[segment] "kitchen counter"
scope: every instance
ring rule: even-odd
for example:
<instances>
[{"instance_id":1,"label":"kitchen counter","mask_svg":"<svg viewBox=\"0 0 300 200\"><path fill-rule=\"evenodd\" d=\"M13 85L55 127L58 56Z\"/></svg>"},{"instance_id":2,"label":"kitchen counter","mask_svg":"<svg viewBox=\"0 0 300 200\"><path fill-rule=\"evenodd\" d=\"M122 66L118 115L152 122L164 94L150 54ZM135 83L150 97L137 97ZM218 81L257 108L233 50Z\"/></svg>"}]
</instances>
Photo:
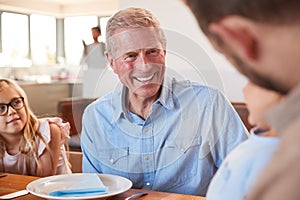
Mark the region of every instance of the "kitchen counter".
<instances>
[{"instance_id":1,"label":"kitchen counter","mask_svg":"<svg viewBox=\"0 0 300 200\"><path fill-rule=\"evenodd\" d=\"M18 80L16 81L20 86L27 85L34 85L38 84L41 85L45 84L43 85L52 84L73 84L80 83L81 85L82 81L80 80L53 80L45 82L32 81L28 81Z\"/></svg>"},{"instance_id":2,"label":"kitchen counter","mask_svg":"<svg viewBox=\"0 0 300 200\"><path fill-rule=\"evenodd\" d=\"M80 81L77 82L72 80L66 80L56 81L57 80L45 83L40 83L33 81L17 81L19 85L23 88L27 95L30 107L35 114L40 117L44 117L57 115L58 111L57 107L59 100L64 98L71 97L78 97L82 96L82 82Z\"/></svg>"}]
</instances>

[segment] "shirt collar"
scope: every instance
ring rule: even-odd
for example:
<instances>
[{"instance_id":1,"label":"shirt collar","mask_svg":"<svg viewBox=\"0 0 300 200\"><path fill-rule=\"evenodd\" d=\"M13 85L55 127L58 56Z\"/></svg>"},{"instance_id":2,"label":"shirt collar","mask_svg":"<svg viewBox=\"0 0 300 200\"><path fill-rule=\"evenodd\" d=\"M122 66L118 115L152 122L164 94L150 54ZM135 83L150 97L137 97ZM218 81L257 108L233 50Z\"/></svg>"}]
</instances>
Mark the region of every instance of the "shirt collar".
<instances>
[{"instance_id":1,"label":"shirt collar","mask_svg":"<svg viewBox=\"0 0 300 200\"><path fill-rule=\"evenodd\" d=\"M126 100L127 88L125 86L121 86L123 87L119 90L113 92L112 97L112 106L115 108L111 110L115 113L113 113L113 120L116 121L121 117L124 115L125 115L126 107L127 102L124 101Z\"/></svg>"},{"instance_id":2,"label":"shirt collar","mask_svg":"<svg viewBox=\"0 0 300 200\"><path fill-rule=\"evenodd\" d=\"M115 106L115 109L113 109L113 120L117 120L122 117L127 117L125 118L130 119L127 107L128 103L127 92L128 94L128 89L124 86L122 86L122 89L117 91L113 92L112 97L112 106ZM173 79L172 79L168 77L165 77L162 87L160 96L154 104L160 103L161 105L167 109L172 110L174 107L173 85L175 81L174 77Z\"/></svg>"},{"instance_id":3,"label":"shirt collar","mask_svg":"<svg viewBox=\"0 0 300 200\"><path fill-rule=\"evenodd\" d=\"M167 109L172 110L174 108L174 104L173 87L173 83L175 80L168 77L165 77L162 87L160 96L157 100L156 102L161 104L161 105Z\"/></svg>"}]
</instances>

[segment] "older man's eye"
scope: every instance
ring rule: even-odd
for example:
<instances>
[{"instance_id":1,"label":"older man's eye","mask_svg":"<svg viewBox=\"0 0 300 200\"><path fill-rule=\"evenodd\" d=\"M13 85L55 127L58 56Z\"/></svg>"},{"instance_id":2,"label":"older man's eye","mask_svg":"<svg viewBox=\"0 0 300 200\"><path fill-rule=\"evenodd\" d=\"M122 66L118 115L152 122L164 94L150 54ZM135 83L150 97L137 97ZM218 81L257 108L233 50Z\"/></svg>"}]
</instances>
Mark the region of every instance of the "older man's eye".
<instances>
[{"instance_id":1,"label":"older man's eye","mask_svg":"<svg viewBox=\"0 0 300 200\"><path fill-rule=\"evenodd\" d=\"M150 56L155 56L159 55L161 50L159 49L151 49L147 51L147 54Z\"/></svg>"},{"instance_id":2,"label":"older man's eye","mask_svg":"<svg viewBox=\"0 0 300 200\"><path fill-rule=\"evenodd\" d=\"M135 54L129 54L124 57L124 61L134 61L137 57L137 55Z\"/></svg>"}]
</instances>

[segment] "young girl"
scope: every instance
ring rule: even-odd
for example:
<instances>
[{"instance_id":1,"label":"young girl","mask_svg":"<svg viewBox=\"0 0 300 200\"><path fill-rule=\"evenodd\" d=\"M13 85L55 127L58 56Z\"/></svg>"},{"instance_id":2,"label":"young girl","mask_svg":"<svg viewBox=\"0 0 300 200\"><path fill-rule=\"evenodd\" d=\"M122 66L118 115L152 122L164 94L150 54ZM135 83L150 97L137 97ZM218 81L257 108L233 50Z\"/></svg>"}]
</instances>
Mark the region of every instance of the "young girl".
<instances>
[{"instance_id":1,"label":"young girl","mask_svg":"<svg viewBox=\"0 0 300 200\"><path fill-rule=\"evenodd\" d=\"M64 143L69 136L69 131L70 127L68 123L62 123L62 119L58 118L38 119L29 108L27 97L23 89L11 80L7 79L0 79L0 171L4 172L29 175L42 177L51 175L60 174L71 173L65 151Z\"/></svg>"},{"instance_id":2,"label":"young girl","mask_svg":"<svg viewBox=\"0 0 300 200\"><path fill-rule=\"evenodd\" d=\"M255 184L255 182L269 160L276 150L280 140L277 133L270 127L269 127L264 118L266 111L271 107L280 102L283 97L279 94L269 90L264 89L249 82L244 89L244 93L245 99L249 113L248 121L252 124L257 126L251 130L249 139L237 146L226 158L210 183L206 199L208 200L231 199L244 199Z\"/></svg>"}]
</instances>

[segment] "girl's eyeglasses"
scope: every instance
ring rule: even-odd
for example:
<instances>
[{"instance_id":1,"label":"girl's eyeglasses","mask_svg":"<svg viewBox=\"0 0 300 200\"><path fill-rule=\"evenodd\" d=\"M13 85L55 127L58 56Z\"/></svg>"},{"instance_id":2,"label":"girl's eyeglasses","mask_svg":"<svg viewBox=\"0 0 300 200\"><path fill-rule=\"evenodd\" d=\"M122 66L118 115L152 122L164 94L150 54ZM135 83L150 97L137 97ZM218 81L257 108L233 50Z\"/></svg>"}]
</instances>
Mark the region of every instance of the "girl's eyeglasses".
<instances>
[{"instance_id":1,"label":"girl's eyeglasses","mask_svg":"<svg viewBox=\"0 0 300 200\"><path fill-rule=\"evenodd\" d=\"M8 111L10 105L13 109L18 110L19 110L23 108L24 106L24 97L19 97L17 98L13 98L11 102L7 104L0 104L0 116L6 115Z\"/></svg>"}]
</instances>

